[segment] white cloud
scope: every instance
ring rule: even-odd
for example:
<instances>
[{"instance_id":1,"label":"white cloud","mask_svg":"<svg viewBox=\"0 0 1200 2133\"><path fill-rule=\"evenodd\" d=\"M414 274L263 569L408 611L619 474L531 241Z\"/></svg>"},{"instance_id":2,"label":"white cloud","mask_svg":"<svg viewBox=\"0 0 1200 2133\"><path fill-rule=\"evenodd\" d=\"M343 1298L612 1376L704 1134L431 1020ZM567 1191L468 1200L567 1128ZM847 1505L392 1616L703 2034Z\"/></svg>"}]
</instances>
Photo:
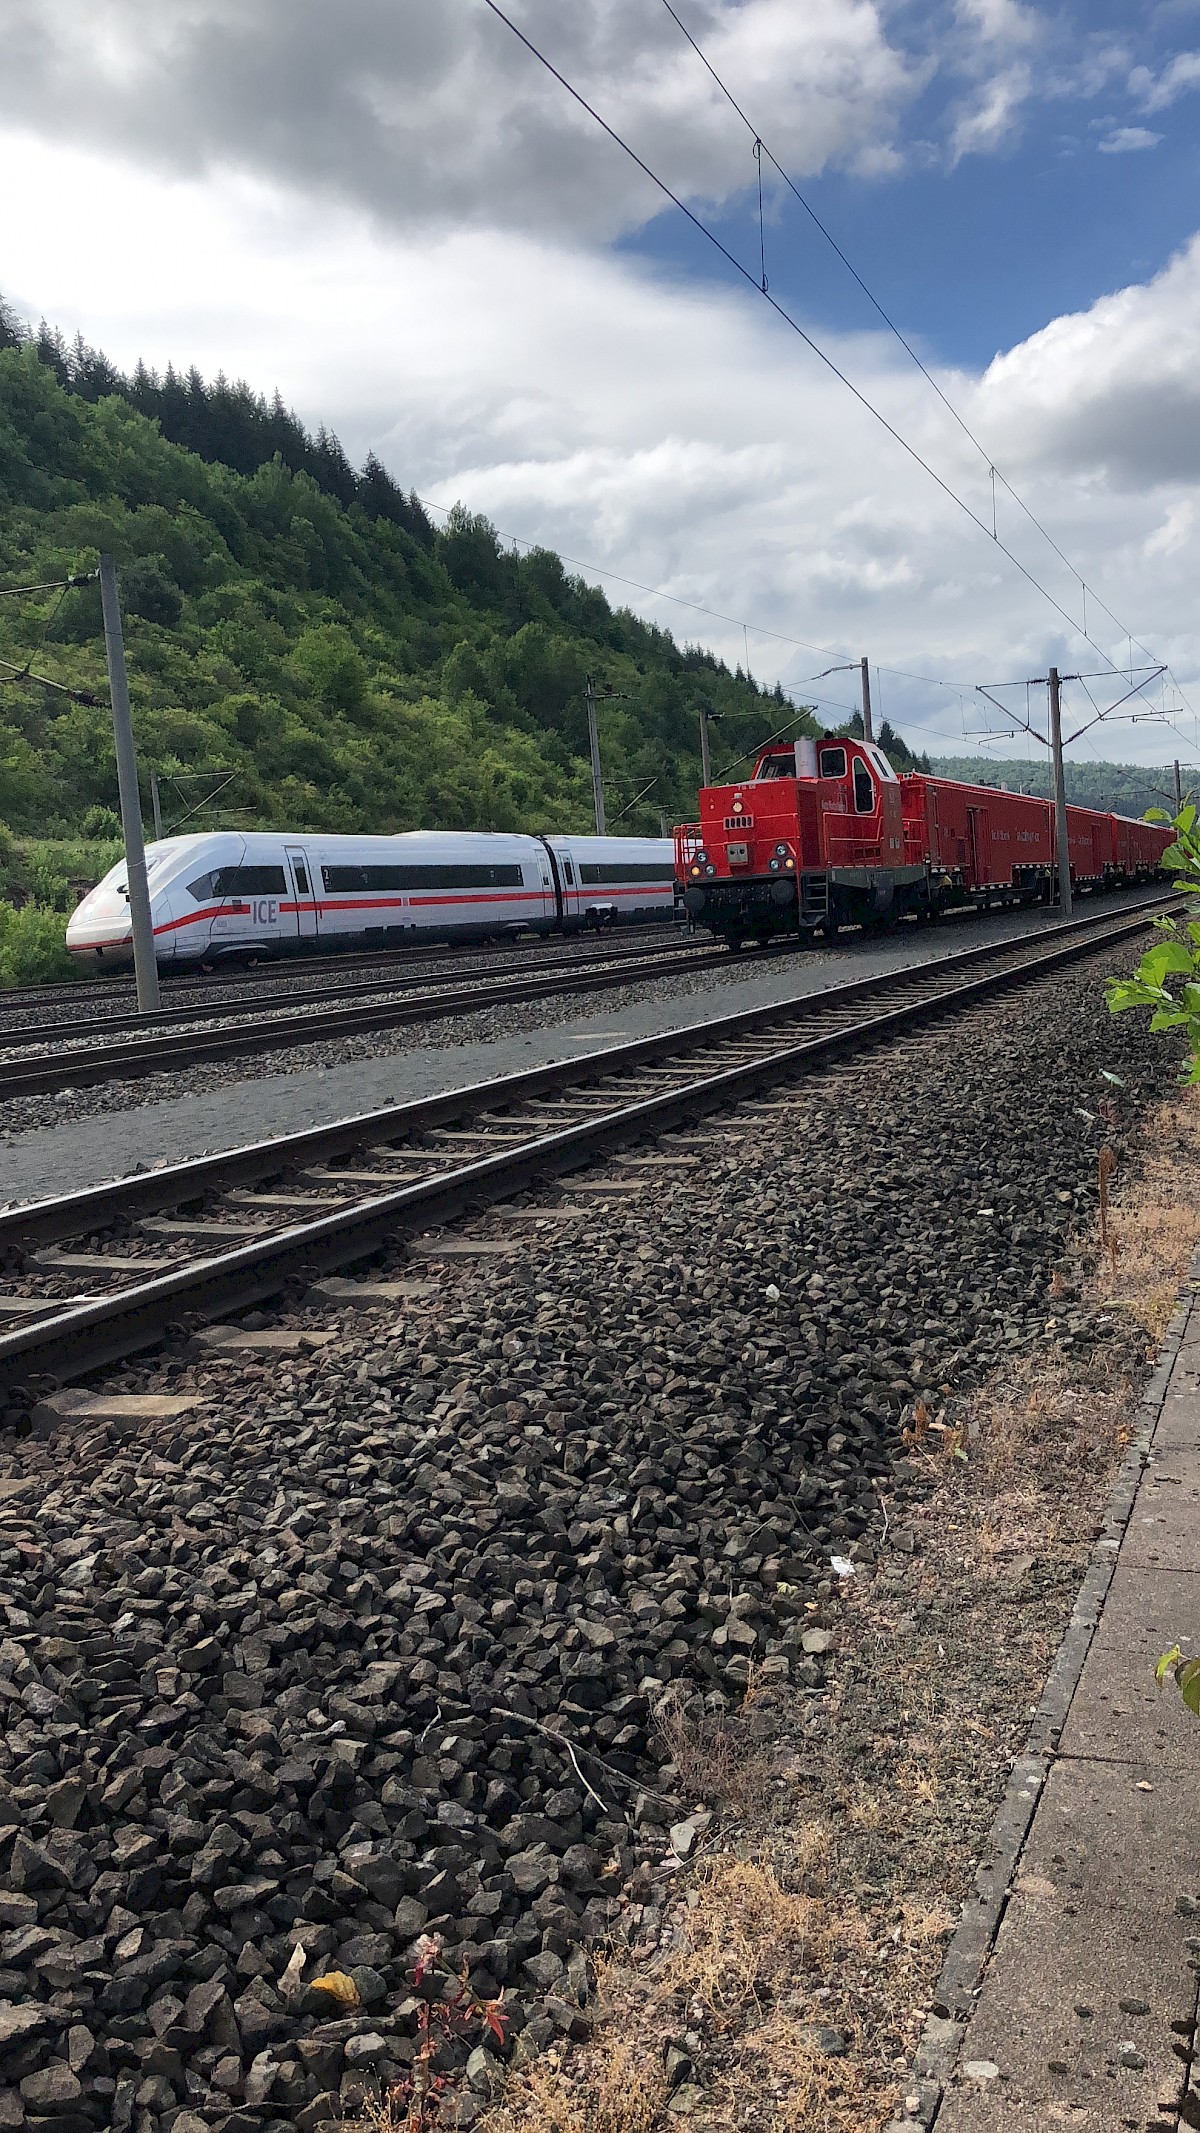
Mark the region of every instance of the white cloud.
<instances>
[{"instance_id":1,"label":"white cloud","mask_svg":"<svg viewBox=\"0 0 1200 2133\"><path fill-rule=\"evenodd\" d=\"M1014 48L1027 46L1038 40L1043 33L1042 26L1033 9L1020 4L1018 0L955 0L955 15L959 22L986 43Z\"/></svg>"},{"instance_id":2,"label":"white cloud","mask_svg":"<svg viewBox=\"0 0 1200 2133\"><path fill-rule=\"evenodd\" d=\"M1101 154L1121 154L1151 149L1159 144L1163 136L1140 126L1118 127L1096 145Z\"/></svg>"},{"instance_id":3,"label":"white cloud","mask_svg":"<svg viewBox=\"0 0 1200 2133\"><path fill-rule=\"evenodd\" d=\"M0 0L0 41L25 125L101 147L111 142L165 172L255 174L359 204L393 228L530 227L601 239L639 226L663 208L662 197L479 0L267 0L99 0L82 12L69 0ZM927 80L930 67L889 42L880 0L687 0L687 23L765 135L781 144L798 176L884 152L894 143L902 113ZM674 187L693 200L724 200L749 188L753 174L749 134L666 12L641 0L508 0L513 19Z\"/></svg>"},{"instance_id":4,"label":"white cloud","mask_svg":"<svg viewBox=\"0 0 1200 2133\"><path fill-rule=\"evenodd\" d=\"M1129 89L1147 113L1164 109L1184 93L1200 86L1200 52L1192 51L1176 54L1157 77L1145 65L1135 68L1129 78Z\"/></svg>"},{"instance_id":5,"label":"white cloud","mask_svg":"<svg viewBox=\"0 0 1200 2133\"><path fill-rule=\"evenodd\" d=\"M737 291L656 282L648 269L582 247L478 230L399 236L371 230L359 215L242 178L147 187L137 174L77 150L50 150L29 138L0 146L0 188L37 197L41 215L9 224L0 281L8 293L131 364L138 355L246 375L338 430L357 459L373 445L407 488L488 511L501 528L780 634L957 683L976 723L973 681L1101 662L761 304ZM945 386L1101 597L1193 681L1200 673L1194 594L1200 555L1200 240L1161 276L1054 324L976 376L946 376ZM888 343L867 336L830 343L836 357L990 524L988 475L923 382ZM930 745L961 739L959 695L883 673L882 709ZM1073 615L1080 614L1078 586L1001 493L1000 530ZM733 662L744 658L742 630L609 586L684 638L712 643ZM799 688L826 660L763 634L750 635L754 670ZM1115 728L1116 744L1151 759L1168 751L1158 727ZM816 687L836 703L845 676Z\"/></svg>"},{"instance_id":6,"label":"white cloud","mask_svg":"<svg viewBox=\"0 0 1200 2133\"><path fill-rule=\"evenodd\" d=\"M1050 474L1058 472L1115 498L1126 495L1132 503L1179 484L1190 490L1200 484L1200 236L1154 278L1103 297L1085 311L1062 316L990 366L980 385L981 422L1010 436L1020 457Z\"/></svg>"},{"instance_id":7,"label":"white cloud","mask_svg":"<svg viewBox=\"0 0 1200 2133\"><path fill-rule=\"evenodd\" d=\"M951 160L955 165L967 154L993 153L1013 137L1022 109L1032 92L1033 78L1027 63L1018 62L1001 70L983 84L972 107L962 112L954 127L951 143Z\"/></svg>"},{"instance_id":8,"label":"white cloud","mask_svg":"<svg viewBox=\"0 0 1200 2133\"><path fill-rule=\"evenodd\" d=\"M1196 524L1196 502L1191 496L1178 499L1169 506L1161 524L1147 538L1144 545L1144 554L1148 560L1160 556L1169 557L1177 554L1188 546L1194 533Z\"/></svg>"}]
</instances>

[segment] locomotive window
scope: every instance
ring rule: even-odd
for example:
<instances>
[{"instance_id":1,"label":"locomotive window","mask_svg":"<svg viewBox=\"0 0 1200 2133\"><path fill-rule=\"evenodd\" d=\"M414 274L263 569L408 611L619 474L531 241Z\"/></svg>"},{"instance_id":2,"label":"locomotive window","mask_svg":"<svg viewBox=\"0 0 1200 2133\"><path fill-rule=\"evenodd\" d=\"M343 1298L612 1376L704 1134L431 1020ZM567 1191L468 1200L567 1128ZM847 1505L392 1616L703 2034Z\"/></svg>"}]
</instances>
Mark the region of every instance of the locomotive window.
<instances>
[{"instance_id":1,"label":"locomotive window","mask_svg":"<svg viewBox=\"0 0 1200 2133\"><path fill-rule=\"evenodd\" d=\"M790 751L786 756L780 755L764 758L759 764L754 773L754 782L759 782L767 779L795 777L795 760L794 751Z\"/></svg>"},{"instance_id":2,"label":"locomotive window","mask_svg":"<svg viewBox=\"0 0 1200 2133\"><path fill-rule=\"evenodd\" d=\"M260 866L225 867L216 871L208 878L211 882L211 893L214 898L281 895L286 893L287 884L284 869L280 866Z\"/></svg>"},{"instance_id":3,"label":"locomotive window","mask_svg":"<svg viewBox=\"0 0 1200 2133\"><path fill-rule=\"evenodd\" d=\"M864 813L872 812L875 804L875 791L874 782L866 765L861 759L856 759L854 766L854 787L855 811Z\"/></svg>"},{"instance_id":4,"label":"locomotive window","mask_svg":"<svg viewBox=\"0 0 1200 2133\"><path fill-rule=\"evenodd\" d=\"M364 893L405 890L414 891L443 889L448 890L521 886L523 878L520 865L411 865L322 866L322 876L325 892Z\"/></svg>"},{"instance_id":5,"label":"locomotive window","mask_svg":"<svg viewBox=\"0 0 1200 2133\"><path fill-rule=\"evenodd\" d=\"M846 753L844 749L840 748L823 748L819 755L819 773L822 778L840 778L846 774Z\"/></svg>"},{"instance_id":6,"label":"locomotive window","mask_svg":"<svg viewBox=\"0 0 1200 2133\"><path fill-rule=\"evenodd\" d=\"M564 859L561 861L563 877L567 886L574 886L574 875L572 863L568 860Z\"/></svg>"},{"instance_id":7,"label":"locomotive window","mask_svg":"<svg viewBox=\"0 0 1200 2133\"><path fill-rule=\"evenodd\" d=\"M309 881L306 869L299 861L293 861L296 887L299 894L306 896L310 893Z\"/></svg>"},{"instance_id":8,"label":"locomotive window","mask_svg":"<svg viewBox=\"0 0 1200 2133\"><path fill-rule=\"evenodd\" d=\"M621 883L636 883L671 882L674 878L674 865L649 862L622 863L603 862L599 863L581 863L579 870L581 884L597 886Z\"/></svg>"}]
</instances>

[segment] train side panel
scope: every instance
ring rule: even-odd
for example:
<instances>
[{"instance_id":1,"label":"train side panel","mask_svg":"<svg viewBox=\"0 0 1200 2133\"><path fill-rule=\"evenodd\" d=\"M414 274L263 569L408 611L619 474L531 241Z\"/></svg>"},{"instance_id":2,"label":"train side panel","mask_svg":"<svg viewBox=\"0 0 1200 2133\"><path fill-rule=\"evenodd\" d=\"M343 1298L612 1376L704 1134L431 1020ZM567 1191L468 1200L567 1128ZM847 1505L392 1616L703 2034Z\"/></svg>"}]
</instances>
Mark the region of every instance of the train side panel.
<instances>
[{"instance_id":1,"label":"train side panel","mask_svg":"<svg viewBox=\"0 0 1200 2133\"><path fill-rule=\"evenodd\" d=\"M671 839L550 835L543 840L551 853L561 899L563 928L569 930L625 923L663 922L673 919L676 905L674 847Z\"/></svg>"},{"instance_id":2,"label":"train side panel","mask_svg":"<svg viewBox=\"0 0 1200 2133\"><path fill-rule=\"evenodd\" d=\"M414 832L395 838L352 839L314 835L297 840L307 855L316 900L317 940L322 951L366 945L406 945L417 939L467 938L524 929L545 930L554 926L556 911L552 874L546 851L532 838L486 833L443 836L429 832Z\"/></svg>"},{"instance_id":3,"label":"train side panel","mask_svg":"<svg viewBox=\"0 0 1200 2133\"><path fill-rule=\"evenodd\" d=\"M940 871L968 895L1008 890L1026 897L1033 893L1037 871L1052 863L1052 824L1048 803L1034 797L962 784L918 774L900 778L905 818L906 857L924 858L932 870Z\"/></svg>"},{"instance_id":4,"label":"train side panel","mask_svg":"<svg viewBox=\"0 0 1200 2133\"><path fill-rule=\"evenodd\" d=\"M575 925L671 918L675 904L672 846L668 839L553 839L562 859L547 840L521 834L409 832L395 837L220 832L160 841L146 849L157 960L179 967L444 940L480 938L524 930L550 933ZM67 927L67 949L81 966L117 970L132 966L132 940L123 861L78 906Z\"/></svg>"}]
</instances>

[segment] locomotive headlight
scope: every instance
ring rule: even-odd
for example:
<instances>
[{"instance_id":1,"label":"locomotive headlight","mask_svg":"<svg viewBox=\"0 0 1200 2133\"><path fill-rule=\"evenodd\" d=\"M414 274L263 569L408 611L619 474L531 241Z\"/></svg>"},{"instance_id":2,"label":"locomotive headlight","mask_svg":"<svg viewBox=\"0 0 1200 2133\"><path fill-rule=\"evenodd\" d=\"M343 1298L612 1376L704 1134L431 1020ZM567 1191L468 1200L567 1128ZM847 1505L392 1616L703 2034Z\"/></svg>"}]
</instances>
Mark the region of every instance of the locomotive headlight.
<instances>
[{"instance_id":1,"label":"locomotive headlight","mask_svg":"<svg viewBox=\"0 0 1200 2133\"><path fill-rule=\"evenodd\" d=\"M710 861L705 864L704 870L705 876L714 876L716 872L715 864Z\"/></svg>"},{"instance_id":2,"label":"locomotive headlight","mask_svg":"<svg viewBox=\"0 0 1200 2133\"><path fill-rule=\"evenodd\" d=\"M775 848L775 852L777 857L782 859L788 857L788 847L782 843L778 843Z\"/></svg>"},{"instance_id":3,"label":"locomotive headlight","mask_svg":"<svg viewBox=\"0 0 1200 2133\"><path fill-rule=\"evenodd\" d=\"M795 862L791 856L788 856L784 862L785 869L794 870Z\"/></svg>"},{"instance_id":4,"label":"locomotive headlight","mask_svg":"<svg viewBox=\"0 0 1200 2133\"><path fill-rule=\"evenodd\" d=\"M769 870L776 872L780 871L781 863L779 856L773 856L769 862Z\"/></svg>"}]
</instances>

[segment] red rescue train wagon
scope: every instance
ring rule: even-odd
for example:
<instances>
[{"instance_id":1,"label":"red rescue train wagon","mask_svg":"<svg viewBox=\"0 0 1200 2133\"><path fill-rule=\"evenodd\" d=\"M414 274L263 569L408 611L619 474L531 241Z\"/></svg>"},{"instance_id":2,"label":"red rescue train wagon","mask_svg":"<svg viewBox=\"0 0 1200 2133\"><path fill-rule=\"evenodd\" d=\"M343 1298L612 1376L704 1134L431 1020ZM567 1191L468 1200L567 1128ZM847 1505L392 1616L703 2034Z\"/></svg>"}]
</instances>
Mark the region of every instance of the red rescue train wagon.
<instances>
[{"instance_id":1,"label":"red rescue train wagon","mask_svg":"<svg viewBox=\"0 0 1200 2133\"><path fill-rule=\"evenodd\" d=\"M1054 812L1048 800L916 774L898 776L878 747L855 739L829 736L766 747L745 780L701 790L699 822L676 830L676 870L688 915L736 949L746 941L817 932L833 935L841 924L875 924L909 914L928 917L953 906L1001 907L1050 900L1056 893ZM1069 806L1068 839L1073 886L1082 890L1153 880L1174 833L1170 827Z\"/></svg>"}]
</instances>

